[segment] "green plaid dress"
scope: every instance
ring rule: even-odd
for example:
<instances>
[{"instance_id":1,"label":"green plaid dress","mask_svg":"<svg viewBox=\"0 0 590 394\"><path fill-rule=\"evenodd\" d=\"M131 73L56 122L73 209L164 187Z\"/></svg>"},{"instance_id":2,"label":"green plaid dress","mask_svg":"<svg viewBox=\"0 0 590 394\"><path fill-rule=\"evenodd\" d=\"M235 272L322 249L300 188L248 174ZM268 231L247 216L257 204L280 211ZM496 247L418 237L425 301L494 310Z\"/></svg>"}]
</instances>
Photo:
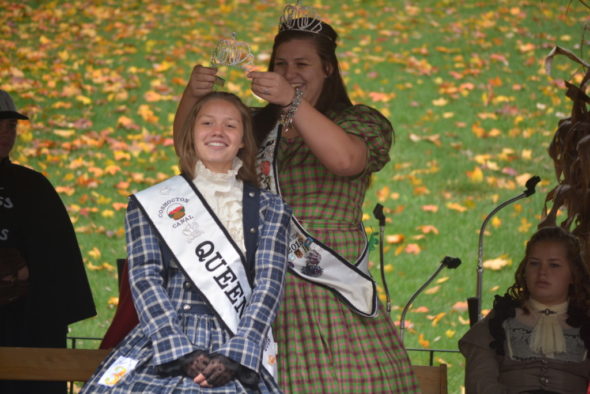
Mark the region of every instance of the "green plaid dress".
<instances>
[{"instance_id":1,"label":"green plaid dress","mask_svg":"<svg viewBox=\"0 0 590 394\"><path fill-rule=\"evenodd\" d=\"M279 347L279 384L286 393L404 393L419 391L407 354L387 313L381 305L378 318L365 318L355 314L337 299L332 291L299 278L292 274L287 274L285 293L275 325L275 334ZM279 181L284 199L293 210L293 214L311 234L349 260L354 261L362 250L364 239L361 226L362 204L372 173L381 169L389 160L389 151L392 141L392 129L390 123L377 111L366 106L358 105L330 117L347 132L361 137L369 147L368 168L360 175L352 178L335 176L324 167L300 138L281 139L278 154Z\"/></svg>"}]
</instances>

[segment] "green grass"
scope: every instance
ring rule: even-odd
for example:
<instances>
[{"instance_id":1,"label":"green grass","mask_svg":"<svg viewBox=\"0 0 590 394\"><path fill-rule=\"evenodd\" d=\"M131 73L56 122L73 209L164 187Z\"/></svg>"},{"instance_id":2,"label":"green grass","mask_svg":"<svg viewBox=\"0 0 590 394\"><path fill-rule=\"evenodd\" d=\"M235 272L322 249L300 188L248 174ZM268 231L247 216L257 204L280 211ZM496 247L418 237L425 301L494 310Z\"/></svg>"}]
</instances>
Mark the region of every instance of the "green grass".
<instances>
[{"instance_id":1,"label":"green grass","mask_svg":"<svg viewBox=\"0 0 590 394\"><path fill-rule=\"evenodd\" d=\"M533 173L543 178L534 195L499 212L499 226L487 225L484 260L504 256L512 260L512 266L484 273L484 310L490 307L493 295L510 285L525 242L539 221L545 196L556 182L552 163L546 151L559 120L571 111L562 89L543 73L543 58L554 44L578 51L587 10L575 1L474 1L426 0L415 2L382 0L364 1L309 0L342 35L338 53L352 100L380 108L391 120L397 133L389 165L376 175L364 206L368 231L379 232L371 213L378 200L385 206L388 219L385 235L403 234L404 244L385 244L385 264L391 267L387 277L394 307L391 318L398 321L405 302L435 270L444 256L460 257L463 263L456 271L444 270L430 287L440 286L436 293L419 295L407 316L406 346L456 349L456 342L467 329L467 313L452 307L475 294L478 233L484 218L494 207L524 190L523 181ZM194 63L208 63L210 50L218 39L236 31L239 39L250 42L260 67L264 67L283 2L238 0L186 2L172 1L38 1L14 2L0 0L0 87L14 93L19 107L33 118L30 124L22 123L13 160L44 172L59 190L75 224L98 309L98 316L71 326L71 335L102 337L115 310L108 300L117 296L115 259L126 256L123 227L126 196L174 173L175 159L170 137L176 103ZM242 70L224 70L227 88L252 105L260 105L251 94ZM461 392L463 360L460 355L443 353L435 357L449 364L449 392ZM554 66L555 76L570 78L579 70L573 62L557 57ZM466 175L478 167L484 175L480 183ZM378 249L374 249L371 256L378 282ZM433 225L439 232L423 234L419 226ZM419 254L406 253L405 246L417 243ZM415 363L427 362L422 354L410 353ZM436 205L438 212L423 211L422 206ZM448 208L453 203L466 209L462 212Z\"/></svg>"}]
</instances>

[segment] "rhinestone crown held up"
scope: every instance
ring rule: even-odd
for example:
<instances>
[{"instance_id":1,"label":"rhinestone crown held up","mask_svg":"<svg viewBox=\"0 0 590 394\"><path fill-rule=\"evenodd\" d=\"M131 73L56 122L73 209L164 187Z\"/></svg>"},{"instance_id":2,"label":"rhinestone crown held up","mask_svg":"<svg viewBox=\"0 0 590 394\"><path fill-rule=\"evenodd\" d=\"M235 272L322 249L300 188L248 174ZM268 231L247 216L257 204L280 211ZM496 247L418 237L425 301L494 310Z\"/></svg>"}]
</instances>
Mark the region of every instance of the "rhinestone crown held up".
<instances>
[{"instance_id":1,"label":"rhinestone crown held up","mask_svg":"<svg viewBox=\"0 0 590 394\"><path fill-rule=\"evenodd\" d=\"M237 34L233 31L231 39L223 39L219 40L211 55L211 61L213 65L230 66L236 66L240 65L251 64L253 60L253 55L248 44L242 41L237 40Z\"/></svg>"}]
</instances>

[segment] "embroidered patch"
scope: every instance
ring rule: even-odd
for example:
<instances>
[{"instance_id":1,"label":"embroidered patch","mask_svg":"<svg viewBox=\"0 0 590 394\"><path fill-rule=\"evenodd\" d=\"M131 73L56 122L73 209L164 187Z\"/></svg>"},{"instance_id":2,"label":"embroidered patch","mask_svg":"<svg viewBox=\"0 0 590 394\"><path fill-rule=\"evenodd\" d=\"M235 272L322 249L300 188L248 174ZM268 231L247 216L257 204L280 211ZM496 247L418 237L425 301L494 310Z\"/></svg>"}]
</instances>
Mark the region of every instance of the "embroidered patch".
<instances>
[{"instance_id":1,"label":"embroidered patch","mask_svg":"<svg viewBox=\"0 0 590 394\"><path fill-rule=\"evenodd\" d=\"M317 251L313 250L309 250L308 254L306 256L306 264L301 271L306 275L313 277L318 277L322 275L323 269L319 265L321 259L321 255Z\"/></svg>"},{"instance_id":2,"label":"embroidered patch","mask_svg":"<svg viewBox=\"0 0 590 394\"><path fill-rule=\"evenodd\" d=\"M107 370L100 379L98 383L102 385L111 387L115 385L126 375L130 372L134 370L139 360L132 359L127 357L119 357Z\"/></svg>"}]
</instances>

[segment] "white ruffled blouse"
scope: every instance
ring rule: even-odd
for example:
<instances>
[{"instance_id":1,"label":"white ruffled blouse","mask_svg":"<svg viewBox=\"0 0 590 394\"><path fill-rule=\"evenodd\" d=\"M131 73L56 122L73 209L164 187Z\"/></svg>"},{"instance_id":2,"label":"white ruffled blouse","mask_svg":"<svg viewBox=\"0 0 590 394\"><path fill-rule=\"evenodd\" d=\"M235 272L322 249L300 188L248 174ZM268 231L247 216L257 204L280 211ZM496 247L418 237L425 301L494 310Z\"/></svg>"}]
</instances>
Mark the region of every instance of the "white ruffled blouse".
<instances>
[{"instance_id":1,"label":"white ruffled blouse","mask_svg":"<svg viewBox=\"0 0 590 394\"><path fill-rule=\"evenodd\" d=\"M242 161L236 157L232 164L232 168L226 173L221 173L213 172L206 168L202 162L198 161L195 167L195 177L192 181L205 198L207 202L231 236L241 250L245 252L245 246L243 232L243 212L242 208L243 182L235 177L242 165Z\"/></svg>"}]
</instances>

